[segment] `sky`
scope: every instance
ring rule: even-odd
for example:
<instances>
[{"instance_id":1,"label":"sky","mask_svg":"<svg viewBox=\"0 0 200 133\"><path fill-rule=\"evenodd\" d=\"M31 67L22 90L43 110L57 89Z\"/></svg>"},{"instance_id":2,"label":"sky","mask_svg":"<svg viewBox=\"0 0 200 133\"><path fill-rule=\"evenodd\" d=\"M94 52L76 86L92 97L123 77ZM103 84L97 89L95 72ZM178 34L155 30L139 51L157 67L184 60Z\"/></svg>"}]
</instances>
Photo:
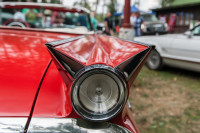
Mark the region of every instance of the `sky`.
<instances>
[{"instance_id":1,"label":"sky","mask_svg":"<svg viewBox=\"0 0 200 133\"><path fill-rule=\"evenodd\" d=\"M160 7L160 1L162 0L139 0L140 2L139 9L145 11L147 11L153 8L157 8ZM104 0L99 0L100 2L98 8L97 13L104 13L102 12L106 13L107 11L106 7L103 8L104 2ZM118 12L121 12L123 10L124 2L126 0L117 0L118 2L117 1L118 5ZM74 2L79 1L81 0L63 0L63 4L65 5L72 6ZM91 4L91 8L92 6L94 11L95 6L94 5L96 1L97 0L89 0L87 1ZM133 5L135 1L136 0L131 0L131 5ZM109 3L110 0L105 0L106 3Z\"/></svg>"}]
</instances>

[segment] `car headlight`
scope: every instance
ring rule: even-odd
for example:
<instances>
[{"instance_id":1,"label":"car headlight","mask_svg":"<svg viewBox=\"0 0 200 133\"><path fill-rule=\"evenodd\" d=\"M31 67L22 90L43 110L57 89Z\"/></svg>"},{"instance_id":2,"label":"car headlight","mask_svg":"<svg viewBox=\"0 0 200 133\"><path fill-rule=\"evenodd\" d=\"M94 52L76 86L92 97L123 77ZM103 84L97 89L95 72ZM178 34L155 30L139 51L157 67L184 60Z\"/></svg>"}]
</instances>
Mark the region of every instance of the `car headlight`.
<instances>
[{"instance_id":1,"label":"car headlight","mask_svg":"<svg viewBox=\"0 0 200 133\"><path fill-rule=\"evenodd\" d=\"M118 75L112 68L108 69L109 67L106 66L106 69L101 66L103 65L99 65L102 67L92 67L84 71L75 81L72 87L71 96L72 104L76 112L85 119L97 121L102 121L110 119L119 113L122 109L125 103L127 94L125 84L122 79L120 79Z\"/></svg>"}]
</instances>

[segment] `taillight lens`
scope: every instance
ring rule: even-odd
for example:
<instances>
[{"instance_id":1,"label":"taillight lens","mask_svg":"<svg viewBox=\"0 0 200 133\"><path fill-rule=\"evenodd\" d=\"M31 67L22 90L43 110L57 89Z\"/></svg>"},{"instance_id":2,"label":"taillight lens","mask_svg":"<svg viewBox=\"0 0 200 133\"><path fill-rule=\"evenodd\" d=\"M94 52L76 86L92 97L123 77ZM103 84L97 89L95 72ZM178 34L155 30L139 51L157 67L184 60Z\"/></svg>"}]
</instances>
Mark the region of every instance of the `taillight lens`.
<instances>
[{"instance_id":1,"label":"taillight lens","mask_svg":"<svg viewBox=\"0 0 200 133\"><path fill-rule=\"evenodd\" d=\"M123 107L125 102L127 93L126 88L124 83L115 72L109 70L96 68L83 73L75 82L72 88L71 99L72 97L72 103L74 108L79 115L80 115L84 118L91 120L100 121L107 120L113 117L119 113Z\"/></svg>"}]
</instances>

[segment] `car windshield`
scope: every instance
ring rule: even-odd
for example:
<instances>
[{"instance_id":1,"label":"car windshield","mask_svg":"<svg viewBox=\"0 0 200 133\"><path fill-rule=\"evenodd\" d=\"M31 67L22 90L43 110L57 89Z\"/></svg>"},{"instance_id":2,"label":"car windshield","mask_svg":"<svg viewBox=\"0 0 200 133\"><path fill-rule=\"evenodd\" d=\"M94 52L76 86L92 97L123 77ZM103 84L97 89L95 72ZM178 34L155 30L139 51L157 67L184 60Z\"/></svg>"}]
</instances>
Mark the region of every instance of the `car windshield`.
<instances>
[{"instance_id":1,"label":"car windshield","mask_svg":"<svg viewBox=\"0 0 200 133\"><path fill-rule=\"evenodd\" d=\"M143 17L144 21L154 21L152 22L157 21L157 19L155 15L147 14L143 14L145 15L140 15Z\"/></svg>"},{"instance_id":2,"label":"car windshield","mask_svg":"<svg viewBox=\"0 0 200 133\"><path fill-rule=\"evenodd\" d=\"M44 9L24 8L20 9L12 8L3 8L1 9L0 18L0 25L3 26L11 26L27 28L32 28L47 29L52 30L77 29L84 31L89 31L90 29L90 27L88 19L88 15L85 13L81 13L69 11L70 12L65 11L65 12L60 11L56 11L48 9Z\"/></svg>"}]
</instances>

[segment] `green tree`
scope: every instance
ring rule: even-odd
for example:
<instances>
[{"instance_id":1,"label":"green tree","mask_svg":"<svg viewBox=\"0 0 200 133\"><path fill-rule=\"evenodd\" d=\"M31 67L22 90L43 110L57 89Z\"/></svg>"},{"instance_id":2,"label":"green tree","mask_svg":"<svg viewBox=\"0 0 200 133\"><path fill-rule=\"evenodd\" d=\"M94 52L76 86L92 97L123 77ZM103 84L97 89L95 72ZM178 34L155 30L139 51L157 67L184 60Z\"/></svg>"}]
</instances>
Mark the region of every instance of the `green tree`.
<instances>
[{"instance_id":1,"label":"green tree","mask_svg":"<svg viewBox=\"0 0 200 133\"><path fill-rule=\"evenodd\" d=\"M104 20L104 14L100 13L102 14L96 14L96 18L98 22L103 22Z\"/></svg>"},{"instance_id":2,"label":"green tree","mask_svg":"<svg viewBox=\"0 0 200 133\"><path fill-rule=\"evenodd\" d=\"M79 6L87 8L89 10L91 10L91 8L87 0L83 0L79 1L76 1L74 4L74 6Z\"/></svg>"},{"instance_id":3,"label":"green tree","mask_svg":"<svg viewBox=\"0 0 200 133\"><path fill-rule=\"evenodd\" d=\"M97 12L99 1L100 0L96 0L95 12Z\"/></svg>"},{"instance_id":4,"label":"green tree","mask_svg":"<svg viewBox=\"0 0 200 133\"><path fill-rule=\"evenodd\" d=\"M117 9L117 0L111 0L109 4L107 5L108 9L108 10L111 14L112 15L117 11L116 7Z\"/></svg>"},{"instance_id":5,"label":"green tree","mask_svg":"<svg viewBox=\"0 0 200 133\"><path fill-rule=\"evenodd\" d=\"M174 3L174 0L162 0L161 4L162 6L163 7L167 7L171 5L173 1Z\"/></svg>"}]
</instances>

